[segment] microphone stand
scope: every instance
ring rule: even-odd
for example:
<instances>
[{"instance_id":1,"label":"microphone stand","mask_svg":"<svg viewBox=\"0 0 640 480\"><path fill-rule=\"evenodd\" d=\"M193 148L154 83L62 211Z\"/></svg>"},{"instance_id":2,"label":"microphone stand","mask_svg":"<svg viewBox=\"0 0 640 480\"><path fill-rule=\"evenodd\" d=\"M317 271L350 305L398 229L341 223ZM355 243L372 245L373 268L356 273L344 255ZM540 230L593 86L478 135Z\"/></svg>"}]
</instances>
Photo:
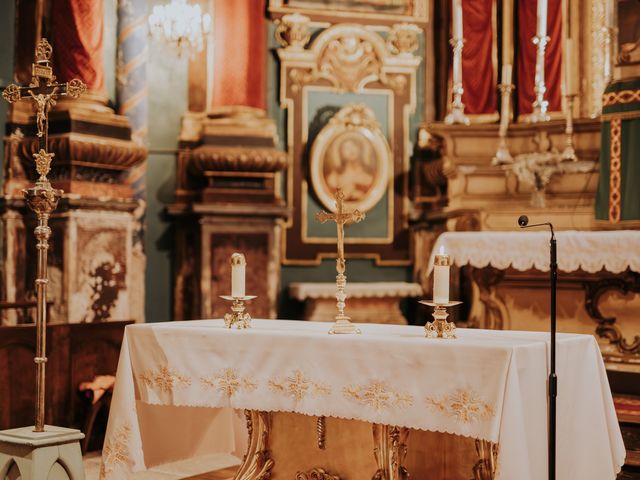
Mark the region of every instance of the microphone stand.
<instances>
[{"instance_id":1,"label":"microphone stand","mask_svg":"<svg viewBox=\"0 0 640 480\"><path fill-rule=\"evenodd\" d=\"M558 276L557 255L557 244L554 231L553 226L550 222L538 224L528 225L528 217L522 216L518 219L518 223L521 228L528 228L540 226L549 226L551 232L550 245L550 281L551 285L550 306L550 362L548 382L549 415L548 422L549 433L548 444L548 480L556 480L556 450L557 428L557 386L556 363L556 332L557 328L556 317L557 280Z\"/></svg>"}]
</instances>

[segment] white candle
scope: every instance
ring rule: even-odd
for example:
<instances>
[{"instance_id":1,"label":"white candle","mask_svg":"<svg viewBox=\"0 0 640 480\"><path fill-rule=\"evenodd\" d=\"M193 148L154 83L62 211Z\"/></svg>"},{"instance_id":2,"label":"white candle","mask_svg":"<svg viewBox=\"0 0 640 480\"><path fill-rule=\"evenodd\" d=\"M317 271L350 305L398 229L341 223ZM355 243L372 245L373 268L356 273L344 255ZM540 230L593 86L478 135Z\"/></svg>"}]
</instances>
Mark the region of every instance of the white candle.
<instances>
[{"instance_id":1,"label":"white candle","mask_svg":"<svg viewBox=\"0 0 640 480\"><path fill-rule=\"evenodd\" d=\"M463 39L463 25L462 4L462 0L452 0L453 26L453 33L452 37L457 40L458 39Z\"/></svg>"},{"instance_id":2,"label":"white candle","mask_svg":"<svg viewBox=\"0 0 640 480\"><path fill-rule=\"evenodd\" d=\"M502 72L501 83L504 85L510 85L511 83L512 71L512 65L510 64L506 64L502 66Z\"/></svg>"},{"instance_id":3,"label":"white candle","mask_svg":"<svg viewBox=\"0 0 640 480\"><path fill-rule=\"evenodd\" d=\"M444 253L444 246L441 246L439 254L435 255L434 268L434 285L433 287L434 303L439 304L447 304L449 301L450 267L450 257Z\"/></svg>"},{"instance_id":4,"label":"white candle","mask_svg":"<svg viewBox=\"0 0 640 480\"><path fill-rule=\"evenodd\" d=\"M542 37L546 37L547 33L547 0L538 0L537 5L537 36Z\"/></svg>"},{"instance_id":5,"label":"white candle","mask_svg":"<svg viewBox=\"0 0 640 480\"><path fill-rule=\"evenodd\" d=\"M568 38L565 44L565 53L564 57L565 66L564 79L565 95L569 95L573 94L572 85L572 77L571 73L572 67L572 39Z\"/></svg>"},{"instance_id":6,"label":"white candle","mask_svg":"<svg viewBox=\"0 0 640 480\"><path fill-rule=\"evenodd\" d=\"M232 291L231 293L232 297L245 297L245 285L246 263L244 255L240 253L234 253L231 257L230 262L232 266Z\"/></svg>"}]
</instances>

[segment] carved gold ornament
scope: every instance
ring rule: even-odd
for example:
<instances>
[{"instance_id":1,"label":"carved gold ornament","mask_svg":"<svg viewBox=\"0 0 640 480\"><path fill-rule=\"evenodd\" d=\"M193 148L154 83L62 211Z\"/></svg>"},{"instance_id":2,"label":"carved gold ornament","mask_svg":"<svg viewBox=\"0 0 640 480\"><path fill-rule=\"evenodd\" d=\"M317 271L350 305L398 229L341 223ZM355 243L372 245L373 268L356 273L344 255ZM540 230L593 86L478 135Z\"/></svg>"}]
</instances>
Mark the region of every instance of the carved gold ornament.
<instances>
[{"instance_id":1,"label":"carved gold ornament","mask_svg":"<svg viewBox=\"0 0 640 480\"><path fill-rule=\"evenodd\" d=\"M67 87L66 89L67 95L73 98L77 98L86 91L87 87L83 82L77 79L73 79L67 82Z\"/></svg>"},{"instance_id":2,"label":"carved gold ornament","mask_svg":"<svg viewBox=\"0 0 640 480\"><path fill-rule=\"evenodd\" d=\"M397 93L403 93L407 84L407 77L401 73L389 73L407 67L418 65L420 58L412 54L411 36L413 31L401 26L396 34L395 46L387 45L380 35L356 25L343 24L331 27L322 32L308 49L299 49L286 48L279 51L280 59L295 61L297 66L289 70L292 91L297 92L305 85L320 79L328 80L338 91L357 92L363 89L368 83L378 81L390 87ZM396 56L390 48L396 49L404 55Z\"/></svg>"},{"instance_id":3,"label":"carved gold ornament","mask_svg":"<svg viewBox=\"0 0 640 480\"><path fill-rule=\"evenodd\" d=\"M343 191L345 208L366 212L378 204L389 187L392 168L390 148L373 111L364 104L349 104L336 113L320 131L312 144L310 155L310 175L313 188L322 205L331 212L336 211L335 194L338 189Z\"/></svg>"},{"instance_id":4,"label":"carved gold ornament","mask_svg":"<svg viewBox=\"0 0 640 480\"><path fill-rule=\"evenodd\" d=\"M322 383L314 382L305 376L301 370L294 370L292 374L283 378L274 378L269 381L269 386L274 392L283 394L292 397L297 401L304 399L308 395L324 395L322 396L330 395L332 390L330 386Z\"/></svg>"},{"instance_id":5,"label":"carved gold ornament","mask_svg":"<svg viewBox=\"0 0 640 480\"><path fill-rule=\"evenodd\" d=\"M51 153L47 153L44 149L40 149L39 153L33 154L36 165L36 170L40 177L39 181L47 181L46 177L50 171L50 165L55 154Z\"/></svg>"},{"instance_id":6,"label":"carved gold ornament","mask_svg":"<svg viewBox=\"0 0 640 480\"><path fill-rule=\"evenodd\" d=\"M14 103L20 99L21 97L20 86L13 84L11 84L6 87L2 93L3 98L10 103Z\"/></svg>"},{"instance_id":7,"label":"carved gold ornament","mask_svg":"<svg viewBox=\"0 0 640 480\"><path fill-rule=\"evenodd\" d=\"M275 38L286 48L297 50L302 50L310 39L309 23L310 21L309 17L296 13L285 15L280 19L276 20L277 27L275 33Z\"/></svg>"},{"instance_id":8,"label":"carved gold ornament","mask_svg":"<svg viewBox=\"0 0 640 480\"><path fill-rule=\"evenodd\" d=\"M391 53L404 55L411 54L418 50L419 44L418 37L422 31L417 25L406 23L395 24L392 28L387 38L387 44Z\"/></svg>"},{"instance_id":9,"label":"carved gold ornament","mask_svg":"<svg viewBox=\"0 0 640 480\"><path fill-rule=\"evenodd\" d=\"M322 468L315 468L311 470L306 472L298 472L295 477L295 480L340 480L340 476L330 474Z\"/></svg>"},{"instance_id":10,"label":"carved gold ornament","mask_svg":"<svg viewBox=\"0 0 640 480\"><path fill-rule=\"evenodd\" d=\"M236 394L240 390L251 392L257 388L257 384L251 376L240 377L233 368L226 368L221 373L216 376L201 377L200 381L203 386L216 389L220 391L229 398Z\"/></svg>"},{"instance_id":11,"label":"carved gold ornament","mask_svg":"<svg viewBox=\"0 0 640 480\"><path fill-rule=\"evenodd\" d=\"M148 370L139 375L139 377L143 384L154 389L167 393L172 392L176 388L185 388L191 385L191 379L188 375L183 375L167 366L162 366L157 369Z\"/></svg>"},{"instance_id":12,"label":"carved gold ornament","mask_svg":"<svg viewBox=\"0 0 640 480\"><path fill-rule=\"evenodd\" d=\"M427 405L445 416L454 417L459 421L465 423L473 423L481 420L485 420L495 416L495 410L494 406L484 401L472 390L459 389L453 393L439 398L429 397L426 399Z\"/></svg>"},{"instance_id":13,"label":"carved gold ornament","mask_svg":"<svg viewBox=\"0 0 640 480\"><path fill-rule=\"evenodd\" d=\"M626 104L631 103L640 102L640 89L631 90L631 89L624 90L604 93L602 98L603 100L603 106L608 106L620 104Z\"/></svg>"},{"instance_id":14,"label":"carved gold ornament","mask_svg":"<svg viewBox=\"0 0 640 480\"><path fill-rule=\"evenodd\" d=\"M344 387L343 392L345 397L378 411L392 407L405 408L410 407L414 401L413 396L407 393L396 391L390 388L385 382L374 380L367 384Z\"/></svg>"},{"instance_id":15,"label":"carved gold ornament","mask_svg":"<svg viewBox=\"0 0 640 480\"><path fill-rule=\"evenodd\" d=\"M46 39L42 38L37 44L35 52L36 62L40 63L41 62L48 62L52 55L52 47Z\"/></svg>"},{"instance_id":16,"label":"carved gold ornament","mask_svg":"<svg viewBox=\"0 0 640 480\"><path fill-rule=\"evenodd\" d=\"M129 459L129 454L128 443L131 432L131 428L129 424L125 424L116 429L105 441L102 453L102 459L100 471L100 480L104 479L108 473L112 473L117 466L126 466Z\"/></svg>"}]
</instances>

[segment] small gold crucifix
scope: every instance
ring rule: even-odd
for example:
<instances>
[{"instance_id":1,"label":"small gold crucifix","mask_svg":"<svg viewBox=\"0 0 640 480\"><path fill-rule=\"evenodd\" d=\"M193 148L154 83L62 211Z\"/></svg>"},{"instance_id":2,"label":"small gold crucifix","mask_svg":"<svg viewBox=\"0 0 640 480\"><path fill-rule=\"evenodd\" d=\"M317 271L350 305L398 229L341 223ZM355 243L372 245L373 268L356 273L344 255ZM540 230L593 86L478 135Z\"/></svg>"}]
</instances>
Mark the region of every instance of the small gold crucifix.
<instances>
[{"instance_id":1,"label":"small gold crucifix","mask_svg":"<svg viewBox=\"0 0 640 480\"><path fill-rule=\"evenodd\" d=\"M32 80L28 86L20 87L14 84L8 85L3 92L3 98L10 103L14 103L26 97L30 97L35 106L36 112L37 135L40 139L39 149L47 151L48 116L50 109L55 105L57 96L68 96L76 98L86 90L86 85L81 81L76 79L63 83L57 83L50 64L50 60L52 53L52 47L44 37L38 43L35 54L37 60L32 65Z\"/></svg>"},{"instance_id":2,"label":"small gold crucifix","mask_svg":"<svg viewBox=\"0 0 640 480\"><path fill-rule=\"evenodd\" d=\"M350 321L350 318L344 314L346 296L345 289L346 285L344 243L344 226L354 223L358 223L365 218L365 214L356 209L351 212L344 212L344 194L341 189L337 189L335 194L336 204L336 209L335 213L330 213L323 211L316 213L316 220L322 223L330 220L336 222L337 228L337 251L336 268L337 272L336 281L337 291L336 296L338 313L335 318L335 323L329 333L361 333Z\"/></svg>"}]
</instances>

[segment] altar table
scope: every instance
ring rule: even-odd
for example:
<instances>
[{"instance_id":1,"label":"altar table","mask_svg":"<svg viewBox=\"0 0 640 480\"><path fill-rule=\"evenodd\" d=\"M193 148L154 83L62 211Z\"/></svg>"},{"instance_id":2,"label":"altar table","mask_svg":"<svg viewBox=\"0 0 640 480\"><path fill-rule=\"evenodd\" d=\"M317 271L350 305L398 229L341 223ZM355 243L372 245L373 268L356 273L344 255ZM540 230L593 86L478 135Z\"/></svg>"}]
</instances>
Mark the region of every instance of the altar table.
<instances>
[{"instance_id":1,"label":"altar table","mask_svg":"<svg viewBox=\"0 0 640 480\"><path fill-rule=\"evenodd\" d=\"M267 320L254 320L251 330L226 330L221 319L135 325L126 327L103 454L104 479L125 479L129 473L181 457L188 458L206 449L230 452L243 436L230 409L246 409L250 438L248 454L237 478L270 478L274 480L294 478L279 471L279 457L288 444L292 450L297 446L284 434L268 445L269 412L284 412L373 423L374 435L387 427L389 444L412 449L411 436L428 431L470 437L497 445L495 478L507 480L541 480L546 478L547 424L547 335L543 333L460 329L456 340L426 339L423 327L359 324L362 335L327 335L327 323ZM602 360L594 337L586 335L558 334L558 479L601 480L614 479L624 462L625 452ZM349 479L372 478L376 471L363 471L348 476L338 471L331 474ZM326 444L338 441L327 428ZM400 463L404 457L402 447L393 451ZM301 465L312 460L301 456L296 459ZM423 452L425 461L437 451ZM345 449L342 455L347 459L353 452ZM217 435L212 437L209 430L217 428ZM417 473L411 478L427 478ZM302 476L297 478L335 478ZM315 439L316 431L307 434Z\"/></svg>"}]
</instances>

